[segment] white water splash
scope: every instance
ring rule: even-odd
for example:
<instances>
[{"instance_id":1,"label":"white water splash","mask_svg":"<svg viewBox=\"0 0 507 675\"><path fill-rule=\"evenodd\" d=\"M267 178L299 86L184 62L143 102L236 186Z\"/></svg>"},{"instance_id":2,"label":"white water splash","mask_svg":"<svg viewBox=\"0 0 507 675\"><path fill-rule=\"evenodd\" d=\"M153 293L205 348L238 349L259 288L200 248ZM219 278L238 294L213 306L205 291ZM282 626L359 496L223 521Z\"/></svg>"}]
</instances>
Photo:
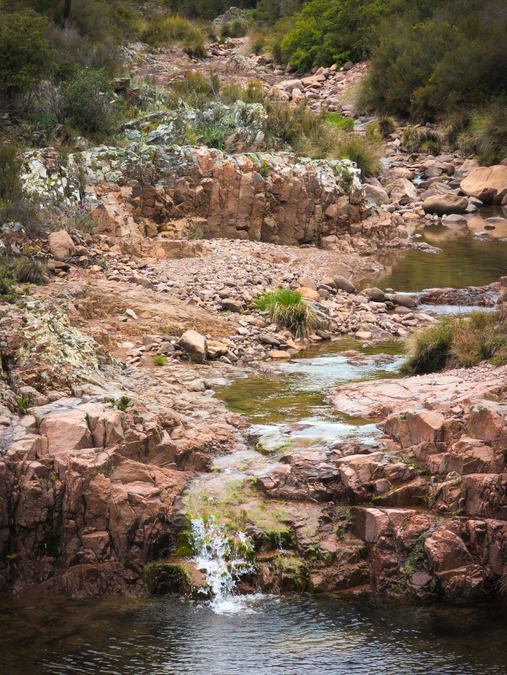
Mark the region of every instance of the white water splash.
<instances>
[{"instance_id":1,"label":"white water splash","mask_svg":"<svg viewBox=\"0 0 507 675\"><path fill-rule=\"evenodd\" d=\"M241 554L250 548L251 544L246 534L241 532L237 533L238 545L233 547L231 539L225 531L224 527L216 523L215 518L211 517L205 521L199 518L191 520L191 525L193 542L196 553L194 557L195 564L206 576L211 596L210 606L213 611L220 614L235 613L246 610L250 612L248 605L255 596L239 596L234 594L237 581L241 576L254 572L254 565Z\"/></svg>"}]
</instances>

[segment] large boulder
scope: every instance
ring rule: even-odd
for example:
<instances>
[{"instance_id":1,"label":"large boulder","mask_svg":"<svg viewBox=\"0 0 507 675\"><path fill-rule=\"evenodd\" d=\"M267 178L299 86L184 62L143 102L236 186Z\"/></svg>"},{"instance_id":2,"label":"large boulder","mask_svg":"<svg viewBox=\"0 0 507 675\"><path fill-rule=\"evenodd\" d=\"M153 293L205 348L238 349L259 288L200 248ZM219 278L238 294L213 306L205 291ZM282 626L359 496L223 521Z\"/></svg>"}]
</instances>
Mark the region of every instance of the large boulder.
<instances>
[{"instance_id":1,"label":"large boulder","mask_svg":"<svg viewBox=\"0 0 507 675\"><path fill-rule=\"evenodd\" d=\"M51 254L58 260L62 261L74 255L76 248L74 243L68 232L65 230L58 230L58 231L50 233L48 237L48 243Z\"/></svg>"},{"instance_id":2,"label":"large boulder","mask_svg":"<svg viewBox=\"0 0 507 675\"><path fill-rule=\"evenodd\" d=\"M201 363L206 360L207 352L207 343L206 338L195 330L188 330L180 337L179 345L190 358L195 361Z\"/></svg>"},{"instance_id":3,"label":"large boulder","mask_svg":"<svg viewBox=\"0 0 507 675\"><path fill-rule=\"evenodd\" d=\"M392 201L402 204L406 204L417 200L417 190L413 183L406 178L399 178L387 186L387 191Z\"/></svg>"},{"instance_id":4,"label":"large boulder","mask_svg":"<svg viewBox=\"0 0 507 675\"><path fill-rule=\"evenodd\" d=\"M425 212L438 215L451 214L458 214L466 212L468 205L468 199L457 195L449 194L447 195L436 195L428 197L424 200L422 206Z\"/></svg>"},{"instance_id":5,"label":"large boulder","mask_svg":"<svg viewBox=\"0 0 507 675\"><path fill-rule=\"evenodd\" d=\"M507 193L507 166L500 165L489 167L479 167L471 171L469 175L461 182L460 186L462 191L469 196L477 198L485 203L496 204L500 204Z\"/></svg>"}]
</instances>

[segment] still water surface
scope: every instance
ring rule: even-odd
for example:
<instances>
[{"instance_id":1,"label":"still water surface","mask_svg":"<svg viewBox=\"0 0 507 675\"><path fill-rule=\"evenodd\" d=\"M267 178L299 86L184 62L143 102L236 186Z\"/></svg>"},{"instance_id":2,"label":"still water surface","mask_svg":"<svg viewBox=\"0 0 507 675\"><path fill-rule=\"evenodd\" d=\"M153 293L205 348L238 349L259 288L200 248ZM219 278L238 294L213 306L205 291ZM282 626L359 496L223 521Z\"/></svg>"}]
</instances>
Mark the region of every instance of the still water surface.
<instances>
[{"instance_id":1,"label":"still water surface","mask_svg":"<svg viewBox=\"0 0 507 675\"><path fill-rule=\"evenodd\" d=\"M373 604L364 600L310 597L279 598L259 597L251 599L249 610L231 616L213 613L209 608L174 598L141 600L115 599L72 601L57 597L0 603L0 672L6 675L37 674L150 675L154 674L195 675L232 675L379 674L500 675L507 671L507 619L505 607L443 608L408 607L390 603Z\"/></svg>"}]
</instances>

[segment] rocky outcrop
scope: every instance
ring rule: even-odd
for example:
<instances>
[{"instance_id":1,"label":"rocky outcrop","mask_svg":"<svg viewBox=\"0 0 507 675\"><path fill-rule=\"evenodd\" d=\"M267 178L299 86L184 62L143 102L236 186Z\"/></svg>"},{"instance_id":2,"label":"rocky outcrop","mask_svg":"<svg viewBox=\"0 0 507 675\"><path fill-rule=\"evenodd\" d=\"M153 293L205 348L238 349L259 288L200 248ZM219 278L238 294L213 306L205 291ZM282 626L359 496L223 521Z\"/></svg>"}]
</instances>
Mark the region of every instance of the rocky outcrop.
<instances>
[{"instance_id":1,"label":"rocky outcrop","mask_svg":"<svg viewBox=\"0 0 507 675\"><path fill-rule=\"evenodd\" d=\"M91 211L97 230L121 237L140 238L146 236L174 237L173 223L184 218L198 220L201 236L235 238L286 244L321 243L330 248L347 235L363 236L371 247L377 242L390 242L408 237L402 222L387 212L381 217L366 218L372 213L363 204L363 193L358 170L348 161L311 160L286 153L228 154L212 149L131 143L125 148L98 148L70 156L66 164L59 164L52 155L51 169L45 165L45 151L34 151L25 155L22 178L27 192L48 198L64 193L69 203L79 204L81 198L80 181L86 176L85 204Z\"/></svg>"}]
</instances>

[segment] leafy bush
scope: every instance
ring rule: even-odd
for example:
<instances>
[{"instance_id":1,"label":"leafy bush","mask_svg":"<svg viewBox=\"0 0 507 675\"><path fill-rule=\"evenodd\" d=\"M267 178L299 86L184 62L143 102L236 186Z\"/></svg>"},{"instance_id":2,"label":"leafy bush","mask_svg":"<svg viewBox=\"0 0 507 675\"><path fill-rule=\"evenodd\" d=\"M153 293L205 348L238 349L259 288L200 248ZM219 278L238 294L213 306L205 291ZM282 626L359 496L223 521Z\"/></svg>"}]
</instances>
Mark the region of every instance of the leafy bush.
<instances>
[{"instance_id":1,"label":"leafy bush","mask_svg":"<svg viewBox=\"0 0 507 675\"><path fill-rule=\"evenodd\" d=\"M505 93L507 89L507 52L504 39L507 26L507 12L501 10L494 0L470 0L466 3L456 0L429 0L404 7L401 15L383 23L379 34L378 45L374 47L370 70L362 91L362 99L366 107L382 111L412 116L419 119L433 119L464 107L468 108L480 105Z\"/></svg>"},{"instance_id":2,"label":"leafy bush","mask_svg":"<svg viewBox=\"0 0 507 675\"><path fill-rule=\"evenodd\" d=\"M316 314L312 307L303 300L299 292L288 289L278 289L275 291L264 293L254 301L254 307L262 311L268 311L272 320L281 328L289 329L296 337L305 337L313 331L320 325Z\"/></svg>"},{"instance_id":3,"label":"leafy bush","mask_svg":"<svg viewBox=\"0 0 507 675\"><path fill-rule=\"evenodd\" d=\"M49 26L47 19L30 10L8 13L2 12L2 17L0 23L0 95L10 98L27 91L39 82L50 72L54 65L54 51L46 36Z\"/></svg>"},{"instance_id":4,"label":"leafy bush","mask_svg":"<svg viewBox=\"0 0 507 675\"><path fill-rule=\"evenodd\" d=\"M159 366L163 366L167 364L167 359L164 355L160 354L158 354L153 357L153 361L154 365Z\"/></svg>"},{"instance_id":5,"label":"leafy bush","mask_svg":"<svg viewBox=\"0 0 507 675\"><path fill-rule=\"evenodd\" d=\"M328 66L334 63L341 64L349 60L356 61L366 58L369 54L371 46L375 38L374 28L386 10L387 3L382 3L371 0L307 0L296 19L295 27L286 34L281 43L281 59L298 70L306 71L315 66Z\"/></svg>"},{"instance_id":6,"label":"leafy bush","mask_svg":"<svg viewBox=\"0 0 507 675\"><path fill-rule=\"evenodd\" d=\"M406 374L421 374L439 371L446 367L472 367L487 359L495 365L503 365L507 363L507 309L501 309L495 312L474 312L469 317L450 320L442 320L436 325L418 332L413 338L409 357L401 369Z\"/></svg>"},{"instance_id":7,"label":"leafy bush","mask_svg":"<svg viewBox=\"0 0 507 675\"><path fill-rule=\"evenodd\" d=\"M66 120L80 131L94 133L109 133L114 130L118 121L118 111L114 101L114 94L109 77L103 71L84 70L79 76L68 84L64 92L64 109Z\"/></svg>"}]
</instances>

